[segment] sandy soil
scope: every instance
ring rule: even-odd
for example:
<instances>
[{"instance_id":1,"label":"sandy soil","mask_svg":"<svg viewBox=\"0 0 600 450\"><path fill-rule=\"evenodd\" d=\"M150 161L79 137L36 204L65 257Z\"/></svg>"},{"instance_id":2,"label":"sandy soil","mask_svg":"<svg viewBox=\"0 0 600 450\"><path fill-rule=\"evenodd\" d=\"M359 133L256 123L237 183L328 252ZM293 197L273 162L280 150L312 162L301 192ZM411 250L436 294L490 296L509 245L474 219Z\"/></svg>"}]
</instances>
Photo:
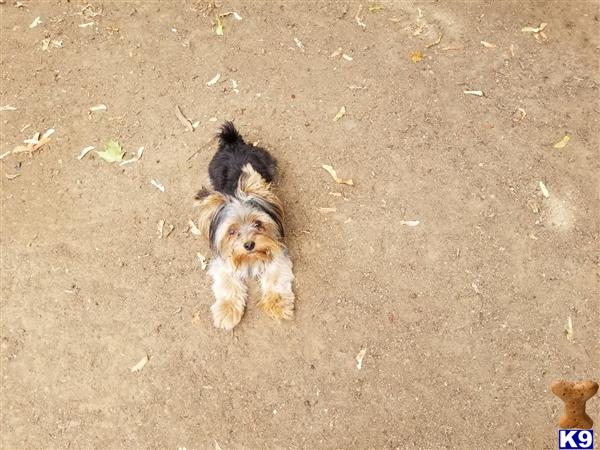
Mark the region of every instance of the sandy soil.
<instances>
[{"instance_id":1,"label":"sandy soil","mask_svg":"<svg viewBox=\"0 0 600 450\"><path fill-rule=\"evenodd\" d=\"M556 424L563 405L547 389L552 379L600 378L598 143L599 139L598 1L547 2L381 2L382 10L363 2L361 27L355 19L359 2L220 2L216 9L201 1L128 2L22 1L22 8L7 0L1 3L1 105L18 109L0 112L2 155L36 133L55 128L50 142L34 153L9 154L2 159L1 448L107 448L206 449L280 448L556 448ZM232 119L249 141L258 141L280 160L281 172L277 188L286 204L289 247L295 263L297 310L293 323L275 323L259 312L253 300L235 333L218 332L210 322L211 284L195 253L209 254L206 243L188 232L188 220L195 217L193 194L206 180L206 168L215 146L207 143L223 120ZM99 150L112 138L119 141L130 158L141 145L146 149L140 161L123 166L102 161L94 151L78 161L80 149L93 144ZM354 178L355 187L337 185L320 165L332 164L341 176ZM236 10L243 18L223 17L224 36L216 35L211 25L215 15ZM190 133L175 116L176 104L199 127ZM175 226L168 238L158 239L157 222ZM600 399L588 401L589 414L600 422ZM520 31L546 21L545 37ZM139 373L129 371L146 353L151 360ZM566 132L573 138L562 150L552 147ZM572 342L563 333L569 316L573 324ZM354 359L362 348L367 350L360 371ZM340 47L353 60L329 56ZM107 111L87 113L96 104L106 104ZM331 120L343 105L348 112L338 121ZM410 60L415 50L424 53L423 61ZM464 90L483 90L483 97L465 94ZM218 72L222 76L214 86L206 85ZM166 186L162 194L150 180ZM401 221L420 221L414 228Z\"/></svg>"}]
</instances>

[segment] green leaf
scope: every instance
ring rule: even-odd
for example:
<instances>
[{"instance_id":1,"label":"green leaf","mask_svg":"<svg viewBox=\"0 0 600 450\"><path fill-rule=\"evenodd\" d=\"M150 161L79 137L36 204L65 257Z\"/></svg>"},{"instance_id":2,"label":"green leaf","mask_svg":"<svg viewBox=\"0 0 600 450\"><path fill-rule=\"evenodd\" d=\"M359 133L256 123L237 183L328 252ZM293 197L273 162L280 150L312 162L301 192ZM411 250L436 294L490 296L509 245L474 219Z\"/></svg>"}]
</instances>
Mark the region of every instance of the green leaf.
<instances>
[{"instance_id":1,"label":"green leaf","mask_svg":"<svg viewBox=\"0 0 600 450\"><path fill-rule=\"evenodd\" d=\"M104 151L101 152L97 151L98 156L108 162L117 162L122 161L124 153L119 143L115 141L110 141L104 146Z\"/></svg>"}]
</instances>

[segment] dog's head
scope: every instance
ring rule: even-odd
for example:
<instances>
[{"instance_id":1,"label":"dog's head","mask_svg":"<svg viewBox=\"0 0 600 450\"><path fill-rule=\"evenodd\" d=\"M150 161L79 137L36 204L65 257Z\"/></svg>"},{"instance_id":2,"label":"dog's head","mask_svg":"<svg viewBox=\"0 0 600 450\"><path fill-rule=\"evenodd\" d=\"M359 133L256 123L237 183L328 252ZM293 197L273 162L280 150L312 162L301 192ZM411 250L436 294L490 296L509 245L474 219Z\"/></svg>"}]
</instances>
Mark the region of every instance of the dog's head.
<instances>
[{"instance_id":1,"label":"dog's head","mask_svg":"<svg viewBox=\"0 0 600 450\"><path fill-rule=\"evenodd\" d=\"M208 238L213 252L225 258L230 258L234 267L239 268L244 265L251 265L256 262L267 262L271 260L274 254L284 249L283 209L280 200L271 192L270 185L248 163L242 170L235 196L228 196L217 192L204 190L200 192L196 198L201 201L200 205L201 209L199 223L203 234Z\"/></svg>"}]
</instances>

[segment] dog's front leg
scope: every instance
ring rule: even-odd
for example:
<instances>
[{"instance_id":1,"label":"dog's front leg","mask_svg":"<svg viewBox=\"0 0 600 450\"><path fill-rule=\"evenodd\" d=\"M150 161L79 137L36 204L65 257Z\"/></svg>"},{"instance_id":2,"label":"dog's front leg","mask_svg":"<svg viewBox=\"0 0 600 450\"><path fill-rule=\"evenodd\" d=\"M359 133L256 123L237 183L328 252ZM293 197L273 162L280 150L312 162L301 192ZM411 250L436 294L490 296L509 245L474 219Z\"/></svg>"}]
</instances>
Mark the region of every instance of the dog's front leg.
<instances>
[{"instance_id":1,"label":"dog's front leg","mask_svg":"<svg viewBox=\"0 0 600 450\"><path fill-rule=\"evenodd\" d=\"M260 280L262 291L262 299L257 305L272 318L289 320L293 318L294 309L294 295L292 291L292 284L294 277L292 270L292 263L286 251L279 255L275 256L273 260L267 264L264 272Z\"/></svg>"},{"instance_id":2,"label":"dog's front leg","mask_svg":"<svg viewBox=\"0 0 600 450\"><path fill-rule=\"evenodd\" d=\"M235 327L240 321L245 309L247 290L246 286L242 280L234 274L231 270L220 258L215 258L211 263L209 273L213 279L213 290L216 302L211 306L211 310L213 317L213 322L215 327L229 330Z\"/></svg>"}]
</instances>

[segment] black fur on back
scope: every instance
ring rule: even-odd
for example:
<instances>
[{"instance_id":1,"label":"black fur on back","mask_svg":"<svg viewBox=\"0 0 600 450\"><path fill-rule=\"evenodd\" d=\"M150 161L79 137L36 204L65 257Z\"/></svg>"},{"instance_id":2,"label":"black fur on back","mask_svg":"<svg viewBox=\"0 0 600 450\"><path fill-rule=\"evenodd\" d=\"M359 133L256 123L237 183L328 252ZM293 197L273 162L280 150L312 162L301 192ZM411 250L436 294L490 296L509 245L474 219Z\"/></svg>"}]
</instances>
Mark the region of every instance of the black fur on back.
<instances>
[{"instance_id":1,"label":"black fur on back","mask_svg":"<svg viewBox=\"0 0 600 450\"><path fill-rule=\"evenodd\" d=\"M255 170L269 183L273 181L276 173L276 161L265 149L258 147L247 145L233 124L234 123L228 121L223 124L220 131L217 136L219 141L219 146L218 150L210 162L208 170L211 183L214 189L219 192L229 195L235 195L242 169L246 164L250 163Z\"/></svg>"}]
</instances>

